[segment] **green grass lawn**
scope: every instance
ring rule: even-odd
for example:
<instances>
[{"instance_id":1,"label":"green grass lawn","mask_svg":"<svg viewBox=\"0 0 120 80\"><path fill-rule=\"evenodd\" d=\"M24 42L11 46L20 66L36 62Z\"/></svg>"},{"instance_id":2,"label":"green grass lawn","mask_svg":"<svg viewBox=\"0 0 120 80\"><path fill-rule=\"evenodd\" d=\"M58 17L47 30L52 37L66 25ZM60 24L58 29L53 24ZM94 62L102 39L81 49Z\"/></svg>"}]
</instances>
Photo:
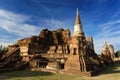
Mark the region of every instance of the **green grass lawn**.
<instances>
[{"instance_id":1,"label":"green grass lawn","mask_svg":"<svg viewBox=\"0 0 120 80\"><path fill-rule=\"evenodd\" d=\"M104 71L99 72L100 74L96 76L92 77L85 76L75 75L69 75L59 74L55 74L48 72L35 72L28 70L15 71L11 72L1 73L0 76L0 80L120 80L120 63L118 64L113 65L115 66L110 66L103 70Z\"/></svg>"}]
</instances>

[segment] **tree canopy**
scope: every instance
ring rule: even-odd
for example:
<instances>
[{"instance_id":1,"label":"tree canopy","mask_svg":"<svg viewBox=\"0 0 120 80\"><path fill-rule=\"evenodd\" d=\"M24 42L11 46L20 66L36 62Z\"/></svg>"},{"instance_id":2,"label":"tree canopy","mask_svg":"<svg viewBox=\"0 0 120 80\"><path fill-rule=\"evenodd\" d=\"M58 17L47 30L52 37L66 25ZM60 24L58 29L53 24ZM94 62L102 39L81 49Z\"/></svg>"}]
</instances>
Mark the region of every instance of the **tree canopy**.
<instances>
[{"instance_id":1,"label":"tree canopy","mask_svg":"<svg viewBox=\"0 0 120 80\"><path fill-rule=\"evenodd\" d=\"M120 50L118 50L115 54L116 57L120 57Z\"/></svg>"}]
</instances>

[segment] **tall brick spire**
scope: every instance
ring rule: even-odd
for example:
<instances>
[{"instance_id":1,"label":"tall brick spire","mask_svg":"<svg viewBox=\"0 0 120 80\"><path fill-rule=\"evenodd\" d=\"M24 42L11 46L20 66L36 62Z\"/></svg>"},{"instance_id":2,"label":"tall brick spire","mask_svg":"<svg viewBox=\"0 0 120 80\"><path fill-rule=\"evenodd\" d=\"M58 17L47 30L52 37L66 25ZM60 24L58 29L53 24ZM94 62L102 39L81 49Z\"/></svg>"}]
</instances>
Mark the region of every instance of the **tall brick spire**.
<instances>
[{"instance_id":1,"label":"tall brick spire","mask_svg":"<svg viewBox=\"0 0 120 80\"><path fill-rule=\"evenodd\" d=\"M76 18L74 28L73 36L84 36L84 32L82 31L82 27L80 19L78 7L76 13Z\"/></svg>"}]
</instances>

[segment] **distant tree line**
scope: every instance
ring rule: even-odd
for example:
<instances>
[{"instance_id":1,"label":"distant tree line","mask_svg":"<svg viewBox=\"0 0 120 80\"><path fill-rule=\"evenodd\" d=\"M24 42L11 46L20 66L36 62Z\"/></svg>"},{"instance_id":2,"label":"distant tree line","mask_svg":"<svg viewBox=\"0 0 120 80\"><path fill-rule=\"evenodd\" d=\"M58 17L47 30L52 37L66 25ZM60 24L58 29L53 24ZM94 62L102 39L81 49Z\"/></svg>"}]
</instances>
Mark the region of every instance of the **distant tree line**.
<instances>
[{"instance_id":1,"label":"distant tree line","mask_svg":"<svg viewBox=\"0 0 120 80\"><path fill-rule=\"evenodd\" d=\"M4 53L5 54L8 50L8 47L6 47L2 45L0 45L0 59Z\"/></svg>"}]
</instances>

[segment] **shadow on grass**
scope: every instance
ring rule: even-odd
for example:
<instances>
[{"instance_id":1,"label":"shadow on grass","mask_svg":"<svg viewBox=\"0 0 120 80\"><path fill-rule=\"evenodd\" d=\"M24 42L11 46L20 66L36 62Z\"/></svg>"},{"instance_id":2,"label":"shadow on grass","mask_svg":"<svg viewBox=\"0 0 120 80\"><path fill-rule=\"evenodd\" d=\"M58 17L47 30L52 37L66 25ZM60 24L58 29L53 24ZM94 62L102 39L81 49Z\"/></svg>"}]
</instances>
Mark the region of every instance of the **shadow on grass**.
<instances>
[{"instance_id":1,"label":"shadow on grass","mask_svg":"<svg viewBox=\"0 0 120 80\"><path fill-rule=\"evenodd\" d=\"M5 73L1 73L0 76L0 80L4 80L9 79L15 77L31 77L44 76L49 76L53 74L54 73L48 72L34 71L26 70L23 70L19 71L14 71Z\"/></svg>"},{"instance_id":2,"label":"shadow on grass","mask_svg":"<svg viewBox=\"0 0 120 80\"><path fill-rule=\"evenodd\" d=\"M94 76L98 76L102 74L109 74L120 73L120 63L115 63L112 65L110 65L103 69L102 71L98 72L99 73Z\"/></svg>"}]
</instances>

